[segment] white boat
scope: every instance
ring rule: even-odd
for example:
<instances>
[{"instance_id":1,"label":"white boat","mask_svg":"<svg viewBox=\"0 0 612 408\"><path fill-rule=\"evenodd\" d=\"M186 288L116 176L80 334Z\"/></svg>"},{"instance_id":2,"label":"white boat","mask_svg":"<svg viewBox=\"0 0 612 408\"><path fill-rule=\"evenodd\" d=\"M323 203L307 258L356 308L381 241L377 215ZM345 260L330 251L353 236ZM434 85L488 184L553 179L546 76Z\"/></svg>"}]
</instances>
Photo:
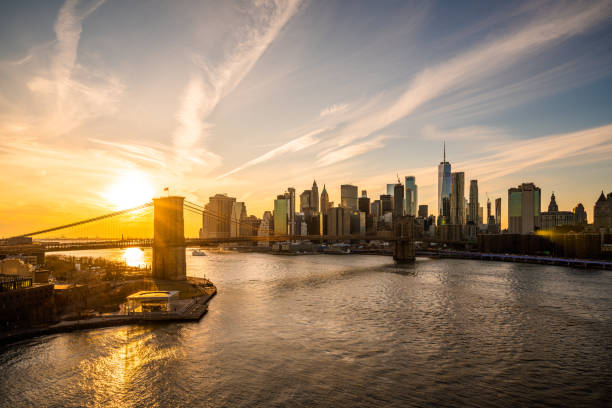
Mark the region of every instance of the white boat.
<instances>
[{"instance_id":1,"label":"white boat","mask_svg":"<svg viewBox=\"0 0 612 408\"><path fill-rule=\"evenodd\" d=\"M192 256L206 256L206 253L204 251L198 250L193 250L192 252Z\"/></svg>"}]
</instances>

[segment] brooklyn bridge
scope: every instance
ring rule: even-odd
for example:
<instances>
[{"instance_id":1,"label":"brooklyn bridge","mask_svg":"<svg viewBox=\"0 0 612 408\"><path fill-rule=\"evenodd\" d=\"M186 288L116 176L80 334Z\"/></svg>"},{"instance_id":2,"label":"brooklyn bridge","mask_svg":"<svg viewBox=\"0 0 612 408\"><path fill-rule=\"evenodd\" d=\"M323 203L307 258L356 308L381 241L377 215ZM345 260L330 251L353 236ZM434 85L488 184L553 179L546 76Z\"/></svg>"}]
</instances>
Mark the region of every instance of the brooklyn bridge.
<instances>
[{"instance_id":1,"label":"brooklyn bridge","mask_svg":"<svg viewBox=\"0 0 612 408\"><path fill-rule=\"evenodd\" d=\"M152 247L153 252L152 271L154 279L181 280L186 278L186 270L185 251L187 247L215 245L227 243L278 242L294 241L333 242L352 240L381 240L393 243L393 258L397 263L413 261L415 256L414 241L414 218L410 216L401 217L394 221L392 236L384 238L355 235L256 235L232 237L198 238L185 238L184 211L199 215L206 215L220 221L227 221L218 215L195 203L186 200L180 196L169 196L154 199L150 202L135 207L98 216L66 224L26 233L7 239L8 245L0 245L0 257L15 255L43 255L48 252L71 251L139 247ZM138 214L153 208L153 238L126 239L122 238L108 239L48 240L40 240L28 242L27 238L33 238L78 228L86 234L89 228L101 223L119 223L123 216L130 214Z\"/></svg>"}]
</instances>

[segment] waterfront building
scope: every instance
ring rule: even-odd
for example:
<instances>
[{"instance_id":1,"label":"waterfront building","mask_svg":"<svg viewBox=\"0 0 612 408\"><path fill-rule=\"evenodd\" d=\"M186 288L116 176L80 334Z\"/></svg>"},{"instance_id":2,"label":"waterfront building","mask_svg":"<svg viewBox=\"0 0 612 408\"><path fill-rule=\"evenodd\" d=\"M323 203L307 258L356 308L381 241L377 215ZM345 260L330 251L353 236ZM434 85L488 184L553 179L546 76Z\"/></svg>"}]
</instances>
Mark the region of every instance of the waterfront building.
<instances>
[{"instance_id":1,"label":"waterfront building","mask_svg":"<svg viewBox=\"0 0 612 408\"><path fill-rule=\"evenodd\" d=\"M570 211L559 211L554 191L551 196L551 200L548 207L548 211L541 213L541 230L553 230L555 227L569 225L576 225L574 213Z\"/></svg>"},{"instance_id":2,"label":"waterfront building","mask_svg":"<svg viewBox=\"0 0 612 408\"><path fill-rule=\"evenodd\" d=\"M478 184L477 180L470 180L469 204L468 205L468 215L467 222L477 226L482 219L478 214L479 210L478 193ZM491 202L487 201L487 214L490 215L490 203Z\"/></svg>"},{"instance_id":3,"label":"waterfront building","mask_svg":"<svg viewBox=\"0 0 612 408\"><path fill-rule=\"evenodd\" d=\"M404 186L398 182L395 186L394 190L393 203L393 217L400 217L404 215Z\"/></svg>"},{"instance_id":4,"label":"waterfront building","mask_svg":"<svg viewBox=\"0 0 612 408\"><path fill-rule=\"evenodd\" d=\"M587 215L583 206L580 202L573 210L574 215L575 217L575 221L577 225L586 225L587 223Z\"/></svg>"},{"instance_id":5,"label":"waterfront building","mask_svg":"<svg viewBox=\"0 0 612 408\"><path fill-rule=\"evenodd\" d=\"M367 215L371 214L370 213L370 200L367 196L367 192L366 190L362 190L362 195L358 200L358 211L363 212Z\"/></svg>"},{"instance_id":6,"label":"waterfront building","mask_svg":"<svg viewBox=\"0 0 612 408\"><path fill-rule=\"evenodd\" d=\"M464 172L455 172L451 174L451 184L450 207L450 224L455 225L461 225L465 224L465 211L464 176Z\"/></svg>"},{"instance_id":7,"label":"waterfront building","mask_svg":"<svg viewBox=\"0 0 612 408\"><path fill-rule=\"evenodd\" d=\"M290 199L285 196L287 195L279 195L274 202L274 212L273 216L274 222L274 235L288 235L288 227L290 207Z\"/></svg>"},{"instance_id":8,"label":"waterfront building","mask_svg":"<svg viewBox=\"0 0 612 408\"><path fill-rule=\"evenodd\" d=\"M358 195L358 187L353 185L341 185L341 206L349 210L350 211L354 211L358 209L358 205L357 201Z\"/></svg>"},{"instance_id":9,"label":"waterfront building","mask_svg":"<svg viewBox=\"0 0 612 408\"><path fill-rule=\"evenodd\" d=\"M315 211L320 211L319 202L319 198L318 187L316 183L316 179L315 181L314 179L311 191L311 197L310 202L311 208Z\"/></svg>"},{"instance_id":10,"label":"waterfront building","mask_svg":"<svg viewBox=\"0 0 612 408\"><path fill-rule=\"evenodd\" d=\"M227 194L216 194L215 196L209 197L209 201L205 206L205 210L203 213L202 220L203 224L200 233L200 238L226 238L231 237L232 211L236 198L227 196Z\"/></svg>"},{"instance_id":11,"label":"waterfront building","mask_svg":"<svg viewBox=\"0 0 612 408\"><path fill-rule=\"evenodd\" d=\"M495 221L497 225L501 225L502 209L502 198L500 197L495 199Z\"/></svg>"},{"instance_id":12,"label":"waterfront building","mask_svg":"<svg viewBox=\"0 0 612 408\"><path fill-rule=\"evenodd\" d=\"M335 207L329 209L327 220L327 235L332 236L337 236L350 235L350 210L343 207Z\"/></svg>"},{"instance_id":13,"label":"waterfront building","mask_svg":"<svg viewBox=\"0 0 612 408\"><path fill-rule=\"evenodd\" d=\"M515 188L508 189L508 232L516 234L529 234L540 228L541 224L541 190L532 183L524 183Z\"/></svg>"},{"instance_id":14,"label":"waterfront building","mask_svg":"<svg viewBox=\"0 0 612 408\"><path fill-rule=\"evenodd\" d=\"M243 220L245 220L247 216L246 213L246 207L244 202L234 202L232 208L231 216L231 220L230 237L237 237L241 236L241 228Z\"/></svg>"},{"instance_id":15,"label":"waterfront building","mask_svg":"<svg viewBox=\"0 0 612 408\"><path fill-rule=\"evenodd\" d=\"M320 211L323 215L327 215L328 211L330 207L329 196L324 185L320 198Z\"/></svg>"},{"instance_id":16,"label":"waterfront building","mask_svg":"<svg viewBox=\"0 0 612 408\"><path fill-rule=\"evenodd\" d=\"M417 215L418 201L418 187L415 183L415 176L405 176L405 189L404 212L405 214L415 216Z\"/></svg>"},{"instance_id":17,"label":"waterfront building","mask_svg":"<svg viewBox=\"0 0 612 408\"><path fill-rule=\"evenodd\" d=\"M265 211L261 220L258 227L257 235L260 237L266 237L272 235L273 230L272 217L272 213L269 211ZM269 246L269 242L263 241L259 241L257 246Z\"/></svg>"},{"instance_id":18,"label":"waterfront building","mask_svg":"<svg viewBox=\"0 0 612 408\"><path fill-rule=\"evenodd\" d=\"M128 315L146 313L169 313L176 312L179 307L179 291L141 291L127 296L127 311Z\"/></svg>"},{"instance_id":19,"label":"waterfront building","mask_svg":"<svg viewBox=\"0 0 612 408\"><path fill-rule=\"evenodd\" d=\"M438 224L445 224L450 218L450 206L451 184L451 164L446 161L445 152L445 141L444 146L443 161L439 163L438 170Z\"/></svg>"},{"instance_id":20,"label":"waterfront building","mask_svg":"<svg viewBox=\"0 0 612 408\"><path fill-rule=\"evenodd\" d=\"M428 217L428 205L419 205L418 214L419 217L426 218Z\"/></svg>"},{"instance_id":21,"label":"waterfront building","mask_svg":"<svg viewBox=\"0 0 612 408\"><path fill-rule=\"evenodd\" d=\"M593 224L596 229L605 228L612 228L612 192L605 195L603 191L595 204L594 209L594 219Z\"/></svg>"}]
</instances>

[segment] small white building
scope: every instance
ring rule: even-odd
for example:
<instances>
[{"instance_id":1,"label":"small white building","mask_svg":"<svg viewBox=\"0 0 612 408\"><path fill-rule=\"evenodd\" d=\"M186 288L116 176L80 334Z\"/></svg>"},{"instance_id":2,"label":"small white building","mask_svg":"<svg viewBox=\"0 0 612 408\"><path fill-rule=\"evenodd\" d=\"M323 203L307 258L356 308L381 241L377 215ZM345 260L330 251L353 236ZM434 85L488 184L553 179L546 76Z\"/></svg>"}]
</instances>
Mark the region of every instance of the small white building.
<instances>
[{"instance_id":1,"label":"small white building","mask_svg":"<svg viewBox=\"0 0 612 408\"><path fill-rule=\"evenodd\" d=\"M127 310L128 314L137 313L148 313L159 312L166 313L175 312L177 308L177 302L179 299L179 291L140 291L127 297Z\"/></svg>"}]
</instances>

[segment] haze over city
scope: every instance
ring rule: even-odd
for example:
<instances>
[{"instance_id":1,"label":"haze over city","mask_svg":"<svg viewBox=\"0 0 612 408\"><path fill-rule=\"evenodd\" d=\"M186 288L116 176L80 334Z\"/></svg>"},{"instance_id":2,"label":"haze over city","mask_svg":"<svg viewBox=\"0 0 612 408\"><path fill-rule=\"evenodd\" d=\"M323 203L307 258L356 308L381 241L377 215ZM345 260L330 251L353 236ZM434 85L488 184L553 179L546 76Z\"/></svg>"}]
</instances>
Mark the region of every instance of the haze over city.
<instances>
[{"instance_id":1,"label":"haze over city","mask_svg":"<svg viewBox=\"0 0 612 408\"><path fill-rule=\"evenodd\" d=\"M611 3L606 1L498 3L494 8L487 3L388 2L384 7L372 2L269 1L263 2L197 2L165 3L68 0L4 3L0 15L0 148L3 192L0 202L0 236L12 236L42 225L53 225L140 204L163 194L164 186L199 203L221 191L248 203L248 212L259 216L271 208L274 197L288 186L305 189L315 180L328 186L331 201L339 202L340 185L351 183L377 197L398 176L415 175L419 189L419 202L437 214L437 165L442 159L442 141L446 140L448 161L468 179L478 179L481 203L485 195L506 197L508 188L529 180L542 188L544 202L554 190L560 208L570 209L582 201L590 220L599 191L609 191L612 168L612 124L610 120L612 56Z\"/></svg>"}]
</instances>

